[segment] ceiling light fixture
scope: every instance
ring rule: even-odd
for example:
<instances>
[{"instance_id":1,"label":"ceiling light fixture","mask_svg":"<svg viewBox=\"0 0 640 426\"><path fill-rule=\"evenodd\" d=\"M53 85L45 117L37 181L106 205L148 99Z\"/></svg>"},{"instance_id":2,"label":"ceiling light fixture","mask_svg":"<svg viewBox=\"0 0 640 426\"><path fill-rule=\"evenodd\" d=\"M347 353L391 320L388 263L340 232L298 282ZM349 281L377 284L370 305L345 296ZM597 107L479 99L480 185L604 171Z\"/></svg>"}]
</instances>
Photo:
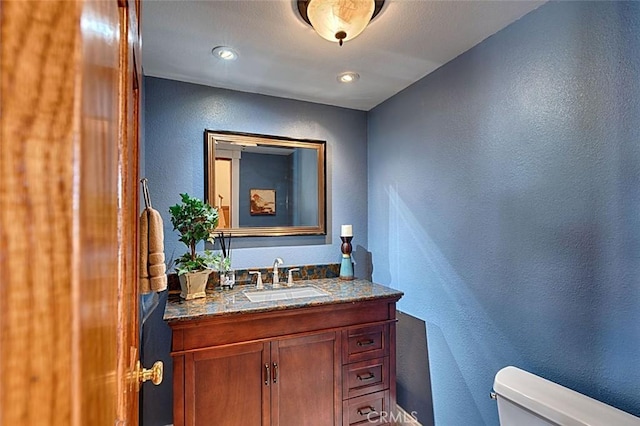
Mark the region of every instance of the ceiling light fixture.
<instances>
[{"instance_id":1,"label":"ceiling light fixture","mask_svg":"<svg viewBox=\"0 0 640 426\"><path fill-rule=\"evenodd\" d=\"M374 17L378 15L384 4L384 0L297 0L298 10L303 20L313 27L319 35L327 40L338 43L341 47L344 42L352 39L359 35Z\"/></svg>"},{"instance_id":2,"label":"ceiling light fixture","mask_svg":"<svg viewBox=\"0 0 640 426\"><path fill-rule=\"evenodd\" d=\"M232 48L225 46L218 46L212 49L212 54L216 57L222 59L226 61L232 61L237 59L238 55L236 51Z\"/></svg>"},{"instance_id":3,"label":"ceiling light fixture","mask_svg":"<svg viewBox=\"0 0 640 426\"><path fill-rule=\"evenodd\" d=\"M358 73L354 72L344 72L340 74L337 77L338 82L343 83L352 83L359 79L360 77Z\"/></svg>"}]
</instances>

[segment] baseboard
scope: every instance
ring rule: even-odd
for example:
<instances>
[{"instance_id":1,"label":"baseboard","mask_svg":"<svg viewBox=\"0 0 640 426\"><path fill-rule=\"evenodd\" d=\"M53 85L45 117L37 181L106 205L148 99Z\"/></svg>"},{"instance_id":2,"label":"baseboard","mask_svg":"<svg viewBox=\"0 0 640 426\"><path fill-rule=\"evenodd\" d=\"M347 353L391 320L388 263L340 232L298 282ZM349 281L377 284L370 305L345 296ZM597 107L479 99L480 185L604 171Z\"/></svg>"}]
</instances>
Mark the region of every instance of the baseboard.
<instances>
[{"instance_id":1,"label":"baseboard","mask_svg":"<svg viewBox=\"0 0 640 426\"><path fill-rule=\"evenodd\" d=\"M398 423L398 425L407 426L423 426L418 421L415 416L412 415L406 411L401 407L398 405L396 405L397 411L401 414L400 423Z\"/></svg>"}]
</instances>

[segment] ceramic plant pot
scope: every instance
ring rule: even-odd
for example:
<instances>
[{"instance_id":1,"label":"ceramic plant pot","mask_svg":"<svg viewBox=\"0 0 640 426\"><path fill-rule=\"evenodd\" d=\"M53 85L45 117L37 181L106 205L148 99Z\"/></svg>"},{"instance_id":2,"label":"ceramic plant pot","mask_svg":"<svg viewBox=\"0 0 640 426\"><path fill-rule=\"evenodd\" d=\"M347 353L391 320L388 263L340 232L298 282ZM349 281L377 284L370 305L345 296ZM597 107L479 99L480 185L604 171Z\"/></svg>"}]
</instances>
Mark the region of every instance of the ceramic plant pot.
<instances>
[{"instance_id":1,"label":"ceramic plant pot","mask_svg":"<svg viewBox=\"0 0 640 426\"><path fill-rule=\"evenodd\" d=\"M209 275L213 270L207 269L202 271L187 273L179 276L179 280L181 285L181 298L188 300L204 297L206 296L205 291L206 286Z\"/></svg>"}]
</instances>

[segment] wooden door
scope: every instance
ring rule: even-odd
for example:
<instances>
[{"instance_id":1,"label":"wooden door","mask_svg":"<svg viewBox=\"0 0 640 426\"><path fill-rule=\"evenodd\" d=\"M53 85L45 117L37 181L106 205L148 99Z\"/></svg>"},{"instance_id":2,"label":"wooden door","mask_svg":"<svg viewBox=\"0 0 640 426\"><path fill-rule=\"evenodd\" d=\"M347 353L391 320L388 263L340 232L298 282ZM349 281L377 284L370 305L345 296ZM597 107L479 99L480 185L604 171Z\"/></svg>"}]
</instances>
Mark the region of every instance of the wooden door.
<instances>
[{"instance_id":1,"label":"wooden door","mask_svg":"<svg viewBox=\"0 0 640 426\"><path fill-rule=\"evenodd\" d=\"M339 347L335 332L325 332L305 336L274 341L271 347L271 362L274 370L272 388L272 411L271 418L273 426L284 426L295 425L316 426L339 425L341 420L340 414L342 397L341 392L340 369L341 361Z\"/></svg>"},{"instance_id":2,"label":"wooden door","mask_svg":"<svg viewBox=\"0 0 640 426\"><path fill-rule=\"evenodd\" d=\"M130 59L140 41L128 26L139 18L125 2L49 0L45 1L12 0L2 2L0 9L2 82L0 96L0 274L2 281L0 309L0 425L137 425L137 397L130 369L137 343L136 216L138 208L136 103Z\"/></svg>"},{"instance_id":3,"label":"wooden door","mask_svg":"<svg viewBox=\"0 0 640 426\"><path fill-rule=\"evenodd\" d=\"M138 299L138 247L137 226L139 206L139 118L141 78L142 74L140 64L139 1L133 2L118 0L120 30L119 56L119 132L118 155L119 185L118 238L119 242L118 267L119 275L118 279L117 376L117 411L118 423L124 425L137 425L139 416L139 383L133 372L140 357Z\"/></svg>"},{"instance_id":4,"label":"wooden door","mask_svg":"<svg viewBox=\"0 0 640 426\"><path fill-rule=\"evenodd\" d=\"M235 426L239 425L268 426L271 382L271 375L269 359L269 343L251 342L184 354L184 420L184 424L190 426ZM174 412L174 420L177 426L181 424L181 419L176 417Z\"/></svg>"}]
</instances>

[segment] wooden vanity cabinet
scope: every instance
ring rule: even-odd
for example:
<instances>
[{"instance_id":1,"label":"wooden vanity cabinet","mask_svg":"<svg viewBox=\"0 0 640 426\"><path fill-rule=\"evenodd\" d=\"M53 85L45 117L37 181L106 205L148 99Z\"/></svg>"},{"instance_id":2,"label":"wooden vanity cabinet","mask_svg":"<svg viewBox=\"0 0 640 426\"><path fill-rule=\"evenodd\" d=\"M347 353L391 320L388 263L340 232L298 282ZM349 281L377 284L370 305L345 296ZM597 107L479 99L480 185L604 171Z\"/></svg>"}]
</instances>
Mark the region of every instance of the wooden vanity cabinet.
<instances>
[{"instance_id":1,"label":"wooden vanity cabinet","mask_svg":"<svg viewBox=\"0 0 640 426\"><path fill-rule=\"evenodd\" d=\"M286 310L210 317L169 323L173 330L172 353L174 364L174 426L203 426L208 425L286 426L297 425L318 426L359 424L370 410L388 411L395 403L395 298L371 301L307 307Z\"/></svg>"},{"instance_id":2,"label":"wooden vanity cabinet","mask_svg":"<svg viewBox=\"0 0 640 426\"><path fill-rule=\"evenodd\" d=\"M233 424L260 425L265 414L269 412L269 391L262 386L263 374L259 367L269 361L269 344L260 342L248 343L187 353L184 357L184 418L181 423L176 417L175 424L203 425L229 425Z\"/></svg>"},{"instance_id":3,"label":"wooden vanity cabinet","mask_svg":"<svg viewBox=\"0 0 640 426\"><path fill-rule=\"evenodd\" d=\"M335 412L334 390L337 385L335 371L339 366L339 354L335 331L292 338L261 342L254 342L225 346L186 354L184 359L185 383L184 403L185 407L185 423L191 425L257 425L334 424Z\"/></svg>"},{"instance_id":4,"label":"wooden vanity cabinet","mask_svg":"<svg viewBox=\"0 0 640 426\"><path fill-rule=\"evenodd\" d=\"M271 425L334 425L339 415L339 395L340 363L339 340L336 332L325 332L300 337L277 340L271 343L271 397Z\"/></svg>"}]
</instances>

